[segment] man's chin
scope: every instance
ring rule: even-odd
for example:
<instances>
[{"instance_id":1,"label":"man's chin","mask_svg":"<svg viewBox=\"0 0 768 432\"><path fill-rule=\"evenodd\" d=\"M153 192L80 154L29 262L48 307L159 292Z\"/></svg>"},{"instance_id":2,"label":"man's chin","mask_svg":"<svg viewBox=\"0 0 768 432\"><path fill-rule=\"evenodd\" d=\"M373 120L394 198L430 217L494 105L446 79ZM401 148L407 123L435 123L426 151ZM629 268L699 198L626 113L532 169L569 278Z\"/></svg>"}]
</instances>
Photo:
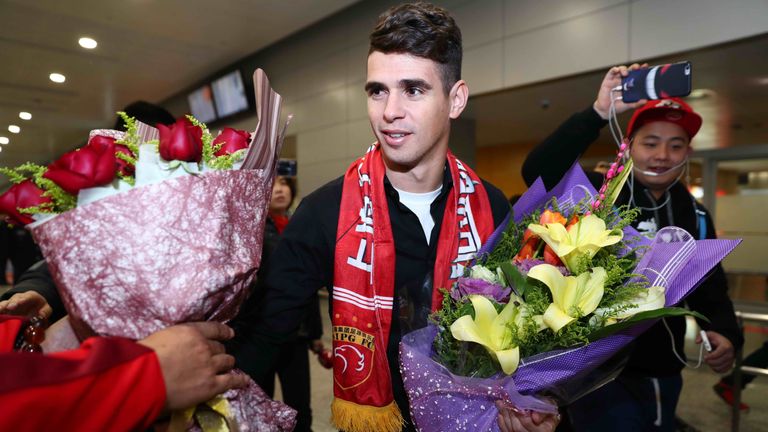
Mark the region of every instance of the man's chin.
<instances>
[{"instance_id":1,"label":"man's chin","mask_svg":"<svg viewBox=\"0 0 768 432\"><path fill-rule=\"evenodd\" d=\"M668 173L661 176L650 176L643 174L636 174L635 177L641 184L652 190L664 190L671 186L674 182L677 177Z\"/></svg>"}]
</instances>

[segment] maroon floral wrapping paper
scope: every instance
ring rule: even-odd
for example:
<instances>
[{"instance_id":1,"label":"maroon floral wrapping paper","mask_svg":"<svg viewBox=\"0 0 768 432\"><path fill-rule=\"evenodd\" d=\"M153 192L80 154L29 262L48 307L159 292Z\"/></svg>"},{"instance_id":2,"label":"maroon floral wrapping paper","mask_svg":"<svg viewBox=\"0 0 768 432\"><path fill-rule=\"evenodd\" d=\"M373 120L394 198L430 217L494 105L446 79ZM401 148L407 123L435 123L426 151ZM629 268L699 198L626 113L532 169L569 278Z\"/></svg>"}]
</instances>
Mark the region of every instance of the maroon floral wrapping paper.
<instances>
[{"instance_id":1,"label":"maroon floral wrapping paper","mask_svg":"<svg viewBox=\"0 0 768 432\"><path fill-rule=\"evenodd\" d=\"M265 213L271 187L271 176L260 170L233 170L186 176L130 190L72 210L32 228L32 233L45 256L69 314L73 328L80 339L96 334L140 339L156 331L177 323L206 320L227 321L235 316L259 265Z\"/></svg>"},{"instance_id":2,"label":"maroon floral wrapping paper","mask_svg":"<svg viewBox=\"0 0 768 432\"><path fill-rule=\"evenodd\" d=\"M240 390L229 390L222 395L229 400L233 419L237 425L237 432L275 432L292 431L295 426L296 412L284 404L271 399L255 382L251 381L247 388ZM254 412L259 412L258 416L254 416Z\"/></svg>"},{"instance_id":3,"label":"maroon floral wrapping paper","mask_svg":"<svg viewBox=\"0 0 768 432\"><path fill-rule=\"evenodd\" d=\"M271 193L272 173L264 170L230 170L178 177L111 196L61 214L32 228L32 233L43 252L68 312L70 324L80 341L95 334L141 339L156 331L175 324L192 321L227 321L235 317L260 264L265 214ZM282 403L271 400L254 382L244 389L224 393L239 431L289 431L293 429L296 412Z\"/></svg>"}]
</instances>

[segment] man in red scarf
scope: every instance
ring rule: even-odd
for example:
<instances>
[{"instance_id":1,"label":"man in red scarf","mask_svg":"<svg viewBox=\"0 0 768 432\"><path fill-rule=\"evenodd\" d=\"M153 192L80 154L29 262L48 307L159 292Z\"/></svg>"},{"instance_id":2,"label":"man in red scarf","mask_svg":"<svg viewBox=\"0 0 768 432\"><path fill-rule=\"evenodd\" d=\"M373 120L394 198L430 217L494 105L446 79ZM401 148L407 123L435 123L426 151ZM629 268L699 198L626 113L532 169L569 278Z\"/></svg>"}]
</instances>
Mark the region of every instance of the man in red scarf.
<instances>
[{"instance_id":1,"label":"man in red scarf","mask_svg":"<svg viewBox=\"0 0 768 432\"><path fill-rule=\"evenodd\" d=\"M402 334L427 325L427 316L441 304L440 288L449 288L484 242L510 210L505 196L496 188L482 180L448 150L450 123L464 110L469 96L467 84L460 78L462 51L460 31L447 11L426 3L398 5L381 15L371 35L365 88L368 98L368 114L376 141L343 175L307 196L295 213L271 259L265 297L248 349L257 351L260 362L237 365L253 376L269 369L278 348L298 327L307 304L318 289L327 286L331 295L331 318L333 326L334 378L333 423L345 432L414 430L399 368L398 347ZM534 422L545 430L554 428L554 417L543 418L520 415L522 420L500 419L501 430L515 430Z\"/></svg>"},{"instance_id":2,"label":"man in red scarf","mask_svg":"<svg viewBox=\"0 0 768 432\"><path fill-rule=\"evenodd\" d=\"M225 353L221 341L232 337L233 331L221 323L207 322L174 326L155 333L137 343L123 338L92 338L85 341L79 349L47 355L32 353L13 352L14 343L26 320L22 318L0 315L0 430L28 431L51 430L99 430L122 431L143 430L149 427L162 412L195 406L229 389L247 385L244 376L229 374L235 360Z\"/></svg>"}]
</instances>

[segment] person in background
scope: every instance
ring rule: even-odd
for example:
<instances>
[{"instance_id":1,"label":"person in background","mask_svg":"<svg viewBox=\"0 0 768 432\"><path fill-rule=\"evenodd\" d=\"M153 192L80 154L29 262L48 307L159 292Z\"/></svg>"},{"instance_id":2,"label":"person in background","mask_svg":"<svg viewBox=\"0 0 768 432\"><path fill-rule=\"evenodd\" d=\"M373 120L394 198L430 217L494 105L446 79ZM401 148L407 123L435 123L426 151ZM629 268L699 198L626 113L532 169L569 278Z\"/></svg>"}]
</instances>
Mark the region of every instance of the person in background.
<instances>
[{"instance_id":1,"label":"person in background","mask_svg":"<svg viewBox=\"0 0 768 432\"><path fill-rule=\"evenodd\" d=\"M32 238L31 234L23 228L1 223L0 230L0 269L3 273L3 278L0 282L0 286L5 283L5 269L9 261L13 269L11 284L12 285L18 282L21 275L35 263L42 259L42 254Z\"/></svg>"},{"instance_id":2,"label":"person in background","mask_svg":"<svg viewBox=\"0 0 768 432\"><path fill-rule=\"evenodd\" d=\"M615 101L615 109L619 113L636 108L627 128L630 155L634 162L632 175L616 201L616 205L629 205L641 211L632 225L642 233L651 236L661 228L674 225L686 229L695 239L715 238L715 229L706 209L694 199L680 180L692 149L691 142L701 126L702 118L680 99L672 98L632 104ZM628 364L617 379L578 400L568 408L568 414L575 431L674 431L676 426L675 412L682 385L681 371L684 365L685 320L681 317L663 319L636 339ZM547 188L552 188L595 139L607 122L613 89L620 85L628 71L640 65L612 67L603 79L595 102L585 110L570 117L528 155L522 167L523 178L530 186L539 175ZM715 372L722 373L730 369L734 359L734 349L742 345L743 337L736 321L732 302L727 293L727 281L722 267L718 265L710 276L686 300L688 307L706 316L711 322L700 322L714 349L704 355L704 360ZM587 176L597 189L602 185L603 177L600 173L588 172Z\"/></svg>"},{"instance_id":3,"label":"person in background","mask_svg":"<svg viewBox=\"0 0 768 432\"><path fill-rule=\"evenodd\" d=\"M295 340L282 346L278 355L279 359L272 368L262 374L251 376L254 380L270 397L274 397L276 374L280 382L283 402L297 410L297 421L294 431L299 432L311 431L312 422L310 376L310 368L308 350L319 355L326 350L322 342L322 323L318 296L315 294L307 308L306 315ZM232 324L238 336L226 347L236 357L238 367L247 370L247 364L257 360L250 356L257 352L240 347L250 339L246 336L250 324L256 319L258 305L266 291L265 280L270 267L269 261L289 220L289 211L296 195L296 178L278 169L278 175L274 181L268 216L265 224L261 266L258 272L256 283L249 298L244 305L241 312Z\"/></svg>"},{"instance_id":4,"label":"person in background","mask_svg":"<svg viewBox=\"0 0 768 432\"><path fill-rule=\"evenodd\" d=\"M230 389L246 387L246 376L229 373L235 363L233 357L224 353L223 341L233 336L232 330L223 324L211 322L188 323L161 330L137 342L115 337L99 337L87 339L78 349L49 355L12 351L20 330L24 334L26 320L18 317L0 315L0 430L27 431L54 430L104 430L117 431L144 430L151 426L161 414L194 406Z\"/></svg>"},{"instance_id":5,"label":"person in background","mask_svg":"<svg viewBox=\"0 0 768 432\"><path fill-rule=\"evenodd\" d=\"M468 87L461 77L461 32L446 10L424 2L395 6L382 14L371 34L365 87L369 120L377 141L364 156L351 164L345 174L306 196L286 228L270 262L266 293L248 345L256 352L258 361L243 367L257 374L275 367L282 346L293 339L308 306L321 287L329 288L334 345L334 399L331 406L334 425L341 430L389 432L416 430L410 419L408 402L399 368L398 347L404 331L426 326L429 313L439 302L439 288L449 286L480 245L509 212L507 197L454 157L448 150L451 120L459 117L468 100ZM558 418L519 413L502 406L498 422L502 431L518 430L551 431Z\"/></svg>"},{"instance_id":6,"label":"person in background","mask_svg":"<svg viewBox=\"0 0 768 432\"><path fill-rule=\"evenodd\" d=\"M735 382L734 374L730 373L722 378L719 382L715 384L713 388L719 397L729 405L733 406L735 402L734 390ZM765 341L762 346L755 350L744 359L742 365L760 368L768 368L768 341ZM742 373L740 389L742 390L758 376L748 373ZM740 401L739 408L742 410L749 410L750 406Z\"/></svg>"}]
</instances>

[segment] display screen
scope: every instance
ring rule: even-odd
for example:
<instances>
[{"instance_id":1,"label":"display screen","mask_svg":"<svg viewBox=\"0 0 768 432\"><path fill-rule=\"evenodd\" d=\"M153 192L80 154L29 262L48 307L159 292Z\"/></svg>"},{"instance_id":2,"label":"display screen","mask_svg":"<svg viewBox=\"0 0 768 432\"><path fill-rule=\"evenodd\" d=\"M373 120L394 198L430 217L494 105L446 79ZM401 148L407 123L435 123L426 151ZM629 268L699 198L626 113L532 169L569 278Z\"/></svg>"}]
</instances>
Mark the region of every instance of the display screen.
<instances>
[{"instance_id":1,"label":"display screen","mask_svg":"<svg viewBox=\"0 0 768 432\"><path fill-rule=\"evenodd\" d=\"M211 84L216 107L219 117L226 117L249 109L248 100L246 96L246 92L240 71L236 70L221 77L215 80Z\"/></svg>"},{"instance_id":2,"label":"display screen","mask_svg":"<svg viewBox=\"0 0 768 432\"><path fill-rule=\"evenodd\" d=\"M208 123L218 119L212 95L211 86L206 85L189 94L187 98L190 108L191 114L198 120L204 123Z\"/></svg>"}]
</instances>

